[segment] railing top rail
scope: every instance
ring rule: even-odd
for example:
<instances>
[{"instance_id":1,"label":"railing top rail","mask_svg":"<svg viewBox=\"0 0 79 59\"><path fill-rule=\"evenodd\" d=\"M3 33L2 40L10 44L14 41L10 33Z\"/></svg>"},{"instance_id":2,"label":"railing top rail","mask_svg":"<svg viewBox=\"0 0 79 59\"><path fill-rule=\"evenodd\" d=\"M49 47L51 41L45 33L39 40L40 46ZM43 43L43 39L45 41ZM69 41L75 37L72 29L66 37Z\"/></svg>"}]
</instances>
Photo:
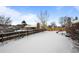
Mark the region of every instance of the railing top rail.
<instances>
[{"instance_id":1,"label":"railing top rail","mask_svg":"<svg viewBox=\"0 0 79 59\"><path fill-rule=\"evenodd\" d=\"M1 35L6 36L16 34L21 33L32 32L34 30L30 31L32 30L26 30L24 31L20 31L10 32L4 33L0 33L0 36L3 36Z\"/></svg>"}]
</instances>

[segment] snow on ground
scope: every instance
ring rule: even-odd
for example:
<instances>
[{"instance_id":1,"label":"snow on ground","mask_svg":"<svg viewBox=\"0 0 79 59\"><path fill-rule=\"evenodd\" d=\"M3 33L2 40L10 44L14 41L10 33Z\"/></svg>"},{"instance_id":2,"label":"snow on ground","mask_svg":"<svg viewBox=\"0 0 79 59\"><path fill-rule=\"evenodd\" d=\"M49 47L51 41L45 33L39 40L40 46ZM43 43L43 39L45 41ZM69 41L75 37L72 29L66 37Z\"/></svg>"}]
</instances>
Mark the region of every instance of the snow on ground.
<instances>
[{"instance_id":1,"label":"snow on ground","mask_svg":"<svg viewBox=\"0 0 79 59\"><path fill-rule=\"evenodd\" d=\"M18 40L12 40L8 42L8 43L1 46L0 47L0 52L4 52L11 53L9 52L15 53L13 52L17 53L21 52L20 53L22 52L23 54L24 52L31 53L53 53L53 52L57 53L55 52L60 53L65 53L74 52L75 49L73 49L73 45L71 41L72 40L70 40L66 37L63 35L60 34L62 33L58 33L58 34L54 31L44 31L46 32L37 33L32 35L26 36L25 37Z\"/></svg>"}]
</instances>

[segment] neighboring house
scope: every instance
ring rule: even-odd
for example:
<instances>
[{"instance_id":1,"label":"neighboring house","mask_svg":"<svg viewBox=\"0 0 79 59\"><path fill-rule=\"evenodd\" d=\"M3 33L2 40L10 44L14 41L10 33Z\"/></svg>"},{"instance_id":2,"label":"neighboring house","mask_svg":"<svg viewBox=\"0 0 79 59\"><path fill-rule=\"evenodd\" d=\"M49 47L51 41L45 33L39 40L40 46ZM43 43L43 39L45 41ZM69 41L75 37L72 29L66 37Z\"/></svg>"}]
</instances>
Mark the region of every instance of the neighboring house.
<instances>
[{"instance_id":1,"label":"neighboring house","mask_svg":"<svg viewBox=\"0 0 79 59\"><path fill-rule=\"evenodd\" d=\"M21 29L25 30L31 30L36 29L36 26L31 25L27 25L25 26L23 26L25 27Z\"/></svg>"},{"instance_id":2,"label":"neighboring house","mask_svg":"<svg viewBox=\"0 0 79 59\"><path fill-rule=\"evenodd\" d=\"M0 33L11 32L12 32L17 29L16 26L12 25L8 25L0 24Z\"/></svg>"},{"instance_id":3,"label":"neighboring house","mask_svg":"<svg viewBox=\"0 0 79 59\"><path fill-rule=\"evenodd\" d=\"M16 25L17 30L19 30L24 27L22 24L17 24L19 25Z\"/></svg>"},{"instance_id":4,"label":"neighboring house","mask_svg":"<svg viewBox=\"0 0 79 59\"><path fill-rule=\"evenodd\" d=\"M41 29L40 23L37 23L37 25L28 25L28 24L24 26L21 24L15 26L20 30L30 30L37 29Z\"/></svg>"},{"instance_id":5,"label":"neighboring house","mask_svg":"<svg viewBox=\"0 0 79 59\"><path fill-rule=\"evenodd\" d=\"M23 24L13 25L8 25L0 24L0 33L12 32L20 30L29 30L40 29L40 24L38 22L36 26L30 25L26 25L24 26Z\"/></svg>"}]
</instances>

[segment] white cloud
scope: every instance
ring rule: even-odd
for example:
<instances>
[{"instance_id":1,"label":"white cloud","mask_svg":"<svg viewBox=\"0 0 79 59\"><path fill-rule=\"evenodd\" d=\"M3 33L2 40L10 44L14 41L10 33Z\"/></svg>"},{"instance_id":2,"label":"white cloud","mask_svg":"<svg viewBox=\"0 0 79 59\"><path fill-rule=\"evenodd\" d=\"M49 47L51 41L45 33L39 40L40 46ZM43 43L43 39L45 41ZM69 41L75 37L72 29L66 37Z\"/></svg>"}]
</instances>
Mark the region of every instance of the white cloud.
<instances>
[{"instance_id":1,"label":"white cloud","mask_svg":"<svg viewBox=\"0 0 79 59\"><path fill-rule=\"evenodd\" d=\"M14 10L7 7L1 7L0 5L0 14L2 14L8 16L15 16L20 15L20 13Z\"/></svg>"},{"instance_id":2,"label":"white cloud","mask_svg":"<svg viewBox=\"0 0 79 59\"><path fill-rule=\"evenodd\" d=\"M25 20L28 24L34 25L38 22L41 22L37 19L39 18L35 15L37 14L26 14L28 15L21 16L21 19Z\"/></svg>"},{"instance_id":3,"label":"white cloud","mask_svg":"<svg viewBox=\"0 0 79 59\"><path fill-rule=\"evenodd\" d=\"M37 23L35 22L39 22L37 16L34 14L29 13L31 14L27 14L25 15L20 12L17 11L13 9L9 9L11 8L1 6L0 9L0 15L2 15L6 16L11 17L12 21L12 24L20 24L22 20L25 20L28 24L32 24L32 25Z\"/></svg>"},{"instance_id":4,"label":"white cloud","mask_svg":"<svg viewBox=\"0 0 79 59\"><path fill-rule=\"evenodd\" d=\"M0 6L0 15L3 15L7 17L11 17L12 21L12 24L16 24L19 18L20 15L21 17L21 13L15 10L11 9L7 7Z\"/></svg>"}]
</instances>

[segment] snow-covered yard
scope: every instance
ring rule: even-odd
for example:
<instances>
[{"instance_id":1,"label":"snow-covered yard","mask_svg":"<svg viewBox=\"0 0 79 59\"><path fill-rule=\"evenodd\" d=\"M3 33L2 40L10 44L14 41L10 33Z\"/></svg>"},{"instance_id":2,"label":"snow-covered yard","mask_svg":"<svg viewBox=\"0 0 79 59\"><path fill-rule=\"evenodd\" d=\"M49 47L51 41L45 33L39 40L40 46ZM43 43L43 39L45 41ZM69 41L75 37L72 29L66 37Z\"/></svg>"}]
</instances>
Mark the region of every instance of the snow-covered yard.
<instances>
[{"instance_id":1,"label":"snow-covered yard","mask_svg":"<svg viewBox=\"0 0 79 59\"><path fill-rule=\"evenodd\" d=\"M44 31L46 32L42 32L28 36L25 36L25 37L18 40L12 40L7 42L9 43L2 45L0 44L1 45L0 48L0 52L8 52L6 53L11 52L21 52L25 53L23 52L32 53L32 52L35 53L51 53L56 52L60 53L58 52L62 53L63 52L64 53L69 52L67 53L72 52L78 52L73 46L72 41L68 39L68 38L63 35L62 36L59 32L58 34L54 31L55 32L51 31Z\"/></svg>"}]
</instances>

